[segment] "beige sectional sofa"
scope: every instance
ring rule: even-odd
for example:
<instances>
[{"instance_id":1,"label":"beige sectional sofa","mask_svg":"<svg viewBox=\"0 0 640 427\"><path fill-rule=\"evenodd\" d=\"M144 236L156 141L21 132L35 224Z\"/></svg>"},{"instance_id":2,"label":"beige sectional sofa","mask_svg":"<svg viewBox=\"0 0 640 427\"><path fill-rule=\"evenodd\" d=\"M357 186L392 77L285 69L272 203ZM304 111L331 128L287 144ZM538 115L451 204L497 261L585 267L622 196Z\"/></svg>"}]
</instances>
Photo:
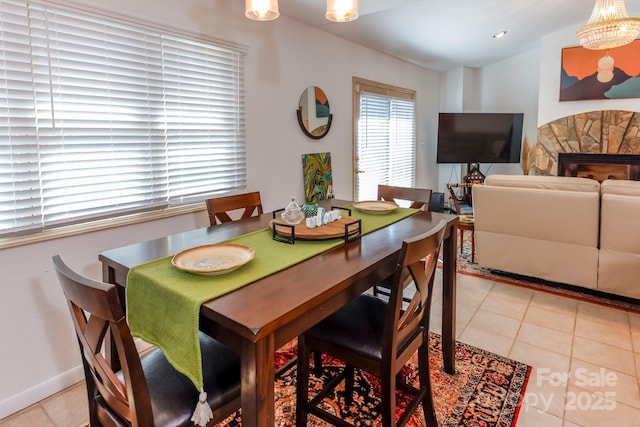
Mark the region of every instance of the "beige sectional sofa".
<instances>
[{"instance_id":1,"label":"beige sectional sofa","mask_svg":"<svg viewBox=\"0 0 640 427\"><path fill-rule=\"evenodd\" d=\"M640 298L640 181L608 180L602 182L601 189L601 214L598 289L607 292L636 298Z\"/></svg>"},{"instance_id":2,"label":"beige sectional sofa","mask_svg":"<svg viewBox=\"0 0 640 427\"><path fill-rule=\"evenodd\" d=\"M490 175L483 184L472 187L475 222L475 241L479 266L560 283L583 287L634 298L640 298L640 181L607 180L602 183L592 179L571 177L499 175Z\"/></svg>"}]
</instances>

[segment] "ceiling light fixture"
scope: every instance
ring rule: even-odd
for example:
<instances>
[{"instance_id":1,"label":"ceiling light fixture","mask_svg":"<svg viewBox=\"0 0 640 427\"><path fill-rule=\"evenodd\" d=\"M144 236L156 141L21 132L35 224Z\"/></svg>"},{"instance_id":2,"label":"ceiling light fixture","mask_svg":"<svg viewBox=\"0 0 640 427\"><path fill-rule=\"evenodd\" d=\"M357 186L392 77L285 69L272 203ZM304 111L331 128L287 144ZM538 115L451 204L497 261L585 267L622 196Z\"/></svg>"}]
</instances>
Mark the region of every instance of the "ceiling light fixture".
<instances>
[{"instance_id":1,"label":"ceiling light fixture","mask_svg":"<svg viewBox=\"0 0 640 427\"><path fill-rule=\"evenodd\" d=\"M328 20L336 22L348 22L358 19L358 0L327 0L326 17ZM278 0L245 0L245 16L249 19L261 21L267 21L275 19L279 16Z\"/></svg>"},{"instance_id":2,"label":"ceiling light fixture","mask_svg":"<svg viewBox=\"0 0 640 427\"><path fill-rule=\"evenodd\" d=\"M326 19L336 22L347 22L356 20L358 17L358 0L327 0Z\"/></svg>"},{"instance_id":3,"label":"ceiling light fixture","mask_svg":"<svg viewBox=\"0 0 640 427\"><path fill-rule=\"evenodd\" d=\"M492 37L496 39L499 39L507 35L507 30L504 30L494 34L493 35Z\"/></svg>"},{"instance_id":4,"label":"ceiling light fixture","mask_svg":"<svg viewBox=\"0 0 640 427\"><path fill-rule=\"evenodd\" d=\"M245 0L245 16L251 20L266 21L273 20L279 17L278 0Z\"/></svg>"},{"instance_id":5,"label":"ceiling light fixture","mask_svg":"<svg viewBox=\"0 0 640 427\"><path fill-rule=\"evenodd\" d=\"M604 50L613 48L631 43L637 37L640 32L640 18L630 18L627 13L624 0L597 0L590 18L586 24L578 29L576 33L580 44L587 49L596 50Z\"/></svg>"}]
</instances>

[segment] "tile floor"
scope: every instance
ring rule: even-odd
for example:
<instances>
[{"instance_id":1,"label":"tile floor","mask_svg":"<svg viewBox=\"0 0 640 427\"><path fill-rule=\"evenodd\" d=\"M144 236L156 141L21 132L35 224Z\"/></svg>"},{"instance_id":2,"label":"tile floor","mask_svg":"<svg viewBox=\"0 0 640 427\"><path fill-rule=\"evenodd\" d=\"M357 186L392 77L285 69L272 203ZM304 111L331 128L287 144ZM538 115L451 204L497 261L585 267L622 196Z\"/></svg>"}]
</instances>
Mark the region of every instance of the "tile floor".
<instances>
[{"instance_id":1,"label":"tile floor","mask_svg":"<svg viewBox=\"0 0 640 427\"><path fill-rule=\"evenodd\" d=\"M553 427L640 426L640 314L610 308L459 274L457 298L457 339L470 344L524 362L534 367L517 424L518 427ZM20 412L0 421L0 427L69 427L84 426L88 420L83 383L80 383ZM434 295L432 330L439 332L440 296Z\"/></svg>"}]
</instances>

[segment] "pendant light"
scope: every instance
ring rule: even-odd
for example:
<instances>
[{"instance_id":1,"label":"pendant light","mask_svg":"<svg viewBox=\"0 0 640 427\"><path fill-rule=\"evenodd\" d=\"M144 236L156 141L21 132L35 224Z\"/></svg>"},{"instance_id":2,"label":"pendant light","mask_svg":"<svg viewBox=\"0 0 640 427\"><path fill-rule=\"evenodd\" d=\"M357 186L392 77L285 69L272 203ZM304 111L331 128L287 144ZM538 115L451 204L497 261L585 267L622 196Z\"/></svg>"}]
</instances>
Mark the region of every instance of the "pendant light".
<instances>
[{"instance_id":1,"label":"pendant light","mask_svg":"<svg viewBox=\"0 0 640 427\"><path fill-rule=\"evenodd\" d=\"M328 20L336 22L347 22L356 20L358 17L358 0L327 0L326 17ZM267 21L276 19L279 15L278 0L245 0L245 16L250 19L260 21Z\"/></svg>"},{"instance_id":2,"label":"pendant light","mask_svg":"<svg viewBox=\"0 0 640 427\"><path fill-rule=\"evenodd\" d=\"M245 16L251 20L266 21L273 20L279 17L278 0L245 0Z\"/></svg>"},{"instance_id":3,"label":"pendant light","mask_svg":"<svg viewBox=\"0 0 640 427\"><path fill-rule=\"evenodd\" d=\"M596 50L605 50L628 44L635 40L640 32L640 18L629 18L625 7L624 0L597 0L590 18L586 24L577 30L577 36L580 44L587 49Z\"/></svg>"},{"instance_id":4,"label":"pendant light","mask_svg":"<svg viewBox=\"0 0 640 427\"><path fill-rule=\"evenodd\" d=\"M326 18L331 21L338 22L347 22L356 20L358 17L358 0L327 0Z\"/></svg>"}]
</instances>

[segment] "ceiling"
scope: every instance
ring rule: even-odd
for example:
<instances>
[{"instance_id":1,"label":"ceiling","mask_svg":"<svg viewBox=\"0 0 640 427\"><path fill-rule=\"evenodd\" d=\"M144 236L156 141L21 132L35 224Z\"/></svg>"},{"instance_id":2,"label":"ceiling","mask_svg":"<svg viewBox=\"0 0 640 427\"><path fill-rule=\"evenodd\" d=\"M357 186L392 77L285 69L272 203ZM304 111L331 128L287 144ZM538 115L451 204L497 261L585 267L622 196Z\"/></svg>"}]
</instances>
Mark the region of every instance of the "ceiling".
<instances>
[{"instance_id":1,"label":"ceiling","mask_svg":"<svg viewBox=\"0 0 640 427\"><path fill-rule=\"evenodd\" d=\"M279 6L281 14L362 45L427 68L444 71L461 66L480 67L531 49L538 45L542 36L574 25L576 29L588 21L596 0L359 0L359 19L348 23L332 23L325 19L325 0L283 0ZM628 0L625 5L630 16L640 17L640 0ZM500 39L493 39L493 34L507 29L507 35Z\"/></svg>"}]
</instances>

